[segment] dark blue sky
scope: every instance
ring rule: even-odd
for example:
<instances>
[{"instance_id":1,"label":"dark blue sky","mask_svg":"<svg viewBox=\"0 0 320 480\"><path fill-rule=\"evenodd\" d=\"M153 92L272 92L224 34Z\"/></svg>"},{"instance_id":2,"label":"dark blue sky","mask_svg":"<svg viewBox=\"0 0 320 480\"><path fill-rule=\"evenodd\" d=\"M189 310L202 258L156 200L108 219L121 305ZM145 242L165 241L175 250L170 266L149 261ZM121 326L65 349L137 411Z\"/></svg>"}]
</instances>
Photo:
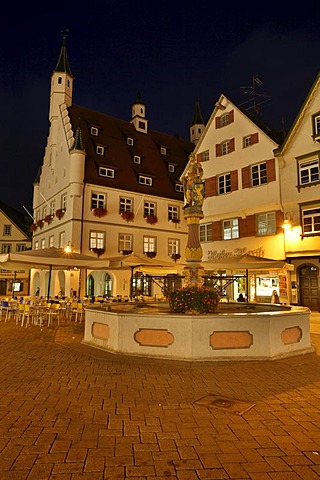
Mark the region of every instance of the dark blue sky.
<instances>
[{"instance_id":1,"label":"dark blue sky","mask_svg":"<svg viewBox=\"0 0 320 480\"><path fill-rule=\"evenodd\" d=\"M74 102L81 105L127 120L131 115L131 105L139 89L146 104L150 128L188 138L195 100L198 96L204 120L208 119L220 94L224 93L238 104L251 98L241 95L241 87L252 85L252 78L256 73L263 83L256 91L271 98L262 108L262 119L277 129L290 127L320 69L319 14L318 3L311 1L293 6L292 2L244 2L240 3L205 1L199 3L173 0L149 1L108 0L86 3L70 1L17 6L13 1L0 15L0 81L1 127L0 139L1 155L1 200L17 208L32 208L32 183L42 162L48 131L48 116L50 77L57 61L61 45L61 30L66 26L70 31L67 41L68 56L74 78Z\"/></svg>"}]
</instances>

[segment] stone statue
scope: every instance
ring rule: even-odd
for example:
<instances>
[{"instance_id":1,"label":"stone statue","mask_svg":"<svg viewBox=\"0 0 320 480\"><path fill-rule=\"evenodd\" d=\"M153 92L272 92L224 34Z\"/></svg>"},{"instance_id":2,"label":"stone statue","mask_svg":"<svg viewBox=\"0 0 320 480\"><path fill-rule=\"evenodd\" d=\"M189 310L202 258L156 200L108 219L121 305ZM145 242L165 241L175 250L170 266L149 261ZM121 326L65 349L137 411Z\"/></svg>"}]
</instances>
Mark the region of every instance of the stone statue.
<instances>
[{"instance_id":1,"label":"stone statue","mask_svg":"<svg viewBox=\"0 0 320 480\"><path fill-rule=\"evenodd\" d=\"M185 207L196 206L202 207L204 198L204 183L202 179L203 171L201 163L197 161L194 154L190 154L189 159L189 164L187 173L183 180L184 193L185 197Z\"/></svg>"}]
</instances>

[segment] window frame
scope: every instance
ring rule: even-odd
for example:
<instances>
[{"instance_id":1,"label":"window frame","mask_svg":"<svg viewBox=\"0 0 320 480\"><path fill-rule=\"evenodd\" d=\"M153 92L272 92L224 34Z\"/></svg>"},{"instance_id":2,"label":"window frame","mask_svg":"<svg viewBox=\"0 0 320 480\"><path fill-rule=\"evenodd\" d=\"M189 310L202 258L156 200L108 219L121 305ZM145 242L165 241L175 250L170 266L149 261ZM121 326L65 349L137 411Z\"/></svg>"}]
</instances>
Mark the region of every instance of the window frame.
<instances>
[{"instance_id":1,"label":"window frame","mask_svg":"<svg viewBox=\"0 0 320 480\"><path fill-rule=\"evenodd\" d=\"M179 221L180 217L180 209L178 206L172 205L168 205L168 221L177 220Z\"/></svg>"},{"instance_id":2,"label":"window frame","mask_svg":"<svg viewBox=\"0 0 320 480\"><path fill-rule=\"evenodd\" d=\"M96 154L99 155L103 156L105 152L105 147L101 146L102 145L97 145L96 148Z\"/></svg>"},{"instance_id":3,"label":"window frame","mask_svg":"<svg viewBox=\"0 0 320 480\"><path fill-rule=\"evenodd\" d=\"M156 216L156 203L147 201L144 201L144 216L149 216L151 215Z\"/></svg>"},{"instance_id":4,"label":"window frame","mask_svg":"<svg viewBox=\"0 0 320 480\"><path fill-rule=\"evenodd\" d=\"M262 236L275 235L277 232L277 220L276 213L277 212L274 211L270 212L265 212L257 214L256 219L256 228L257 234L258 236ZM262 217L266 217L264 221Z\"/></svg>"},{"instance_id":5,"label":"window frame","mask_svg":"<svg viewBox=\"0 0 320 480\"><path fill-rule=\"evenodd\" d=\"M302 232L302 237L320 236L320 204L316 204L312 203L314 204L300 205L301 224ZM311 230L307 231L305 229L306 225L305 224L305 220L306 218L310 218L312 220L310 224L311 226ZM315 224L315 220L314 222L315 217L319 217L319 218ZM310 210L310 215L306 215L305 212L309 212ZM315 225L318 225L318 229L314 229ZM315 212L311 214L312 211L317 211Z\"/></svg>"},{"instance_id":6,"label":"window frame","mask_svg":"<svg viewBox=\"0 0 320 480\"><path fill-rule=\"evenodd\" d=\"M151 186L153 185L153 181L151 177L144 175L139 175L139 184L147 186Z\"/></svg>"},{"instance_id":7,"label":"window frame","mask_svg":"<svg viewBox=\"0 0 320 480\"><path fill-rule=\"evenodd\" d=\"M199 225L199 232L200 242L203 243L208 242L212 242L213 240L213 227L212 222L208 223L203 223Z\"/></svg>"},{"instance_id":8,"label":"window frame","mask_svg":"<svg viewBox=\"0 0 320 480\"><path fill-rule=\"evenodd\" d=\"M118 251L119 253L123 251L133 251L133 234L125 233L119 233L118 236ZM121 249L121 244L124 247L122 248Z\"/></svg>"},{"instance_id":9,"label":"window frame","mask_svg":"<svg viewBox=\"0 0 320 480\"><path fill-rule=\"evenodd\" d=\"M99 130L97 127L93 126L91 126L91 130L90 131L91 135L96 136L98 136Z\"/></svg>"},{"instance_id":10,"label":"window frame","mask_svg":"<svg viewBox=\"0 0 320 480\"><path fill-rule=\"evenodd\" d=\"M96 208L106 208L106 201L107 199L106 194L97 192L91 192L91 210L95 209Z\"/></svg>"},{"instance_id":11,"label":"window frame","mask_svg":"<svg viewBox=\"0 0 320 480\"><path fill-rule=\"evenodd\" d=\"M298 179L298 187L301 188L308 186L313 185L320 183L320 161L319 152L317 155L313 156L309 156L309 158L304 157L299 159L297 159ZM311 170L312 170L312 166L311 168L312 163L316 165L317 171L317 178L316 180L312 180L312 175L314 175ZM304 182L303 181L301 173L305 170L309 171L308 172L308 181Z\"/></svg>"},{"instance_id":12,"label":"window frame","mask_svg":"<svg viewBox=\"0 0 320 480\"><path fill-rule=\"evenodd\" d=\"M143 237L143 251L144 253L153 252L157 253L157 238L156 236L152 236L146 235L144 236Z\"/></svg>"},{"instance_id":13,"label":"window frame","mask_svg":"<svg viewBox=\"0 0 320 480\"><path fill-rule=\"evenodd\" d=\"M105 241L106 233L103 231L94 230L90 230L89 233L89 249L92 250L95 248L100 249L105 249Z\"/></svg>"},{"instance_id":14,"label":"window frame","mask_svg":"<svg viewBox=\"0 0 320 480\"><path fill-rule=\"evenodd\" d=\"M264 161L250 166L250 174L251 186L254 187L264 185L268 183L267 168L267 163ZM256 169L256 172L254 172L254 169ZM262 167L264 167L263 169L262 171Z\"/></svg>"},{"instance_id":15,"label":"window frame","mask_svg":"<svg viewBox=\"0 0 320 480\"><path fill-rule=\"evenodd\" d=\"M231 240L240 238L239 229L239 220L236 216L235 218L226 219L222 221L222 239L225 240ZM230 236L227 235L228 230L230 232ZM229 226L227 227L228 222ZM233 224L236 223L236 225Z\"/></svg>"},{"instance_id":16,"label":"window frame","mask_svg":"<svg viewBox=\"0 0 320 480\"><path fill-rule=\"evenodd\" d=\"M107 167L99 166L99 176L107 178L115 178L115 173L114 169ZM102 173L104 170L105 174Z\"/></svg>"},{"instance_id":17,"label":"window frame","mask_svg":"<svg viewBox=\"0 0 320 480\"><path fill-rule=\"evenodd\" d=\"M231 184L231 172L228 172L223 174L217 175L217 191L218 195L223 195L231 192L232 191ZM220 179L223 179L223 183L222 185Z\"/></svg>"},{"instance_id":18,"label":"window frame","mask_svg":"<svg viewBox=\"0 0 320 480\"><path fill-rule=\"evenodd\" d=\"M168 256L171 257L173 253L174 254L180 254L180 239L174 238L168 238Z\"/></svg>"},{"instance_id":19,"label":"window frame","mask_svg":"<svg viewBox=\"0 0 320 480\"><path fill-rule=\"evenodd\" d=\"M119 201L119 213L125 212L126 211L133 212L133 199L129 197L126 197L120 196Z\"/></svg>"},{"instance_id":20,"label":"window frame","mask_svg":"<svg viewBox=\"0 0 320 480\"><path fill-rule=\"evenodd\" d=\"M11 236L12 234L12 224L4 224L3 227L3 236Z\"/></svg>"}]
</instances>

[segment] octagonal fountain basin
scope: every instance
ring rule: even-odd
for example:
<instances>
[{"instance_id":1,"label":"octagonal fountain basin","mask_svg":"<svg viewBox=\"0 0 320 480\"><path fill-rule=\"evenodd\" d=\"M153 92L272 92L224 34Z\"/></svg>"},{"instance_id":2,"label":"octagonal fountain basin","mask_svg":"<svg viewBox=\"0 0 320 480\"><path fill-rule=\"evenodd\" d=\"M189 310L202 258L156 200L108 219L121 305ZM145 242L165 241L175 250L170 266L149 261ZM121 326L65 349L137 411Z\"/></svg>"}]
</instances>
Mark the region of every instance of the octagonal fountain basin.
<instances>
[{"instance_id":1,"label":"octagonal fountain basin","mask_svg":"<svg viewBox=\"0 0 320 480\"><path fill-rule=\"evenodd\" d=\"M187 361L258 360L274 359L313 352L310 336L310 309L303 307L293 307L268 304L232 303L220 303L217 312L212 314L176 314L170 312L167 304L158 303L142 304L109 304L85 308L85 329L83 343L110 352L121 354Z\"/></svg>"}]
</instances>

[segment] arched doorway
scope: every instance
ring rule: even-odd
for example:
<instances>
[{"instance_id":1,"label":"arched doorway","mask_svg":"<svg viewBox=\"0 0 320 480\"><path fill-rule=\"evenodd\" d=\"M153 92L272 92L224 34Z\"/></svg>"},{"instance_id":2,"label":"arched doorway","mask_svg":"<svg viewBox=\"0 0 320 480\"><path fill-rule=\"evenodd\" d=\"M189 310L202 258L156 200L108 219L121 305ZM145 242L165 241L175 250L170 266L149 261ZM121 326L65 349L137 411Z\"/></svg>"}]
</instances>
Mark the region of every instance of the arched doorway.
<instances>
[{"instance_id":1,"label":"arched doorway","mask_svg":"<svg viewBox=\"0 0 320 480\"><path fill-rule=\"evenodd\" d=\"M300 302L299 300L300 305L307 307L313 311L319 311L319 270L317 266L313 265L302 265L299 270Z\"/></svg>"}]
</instances>

